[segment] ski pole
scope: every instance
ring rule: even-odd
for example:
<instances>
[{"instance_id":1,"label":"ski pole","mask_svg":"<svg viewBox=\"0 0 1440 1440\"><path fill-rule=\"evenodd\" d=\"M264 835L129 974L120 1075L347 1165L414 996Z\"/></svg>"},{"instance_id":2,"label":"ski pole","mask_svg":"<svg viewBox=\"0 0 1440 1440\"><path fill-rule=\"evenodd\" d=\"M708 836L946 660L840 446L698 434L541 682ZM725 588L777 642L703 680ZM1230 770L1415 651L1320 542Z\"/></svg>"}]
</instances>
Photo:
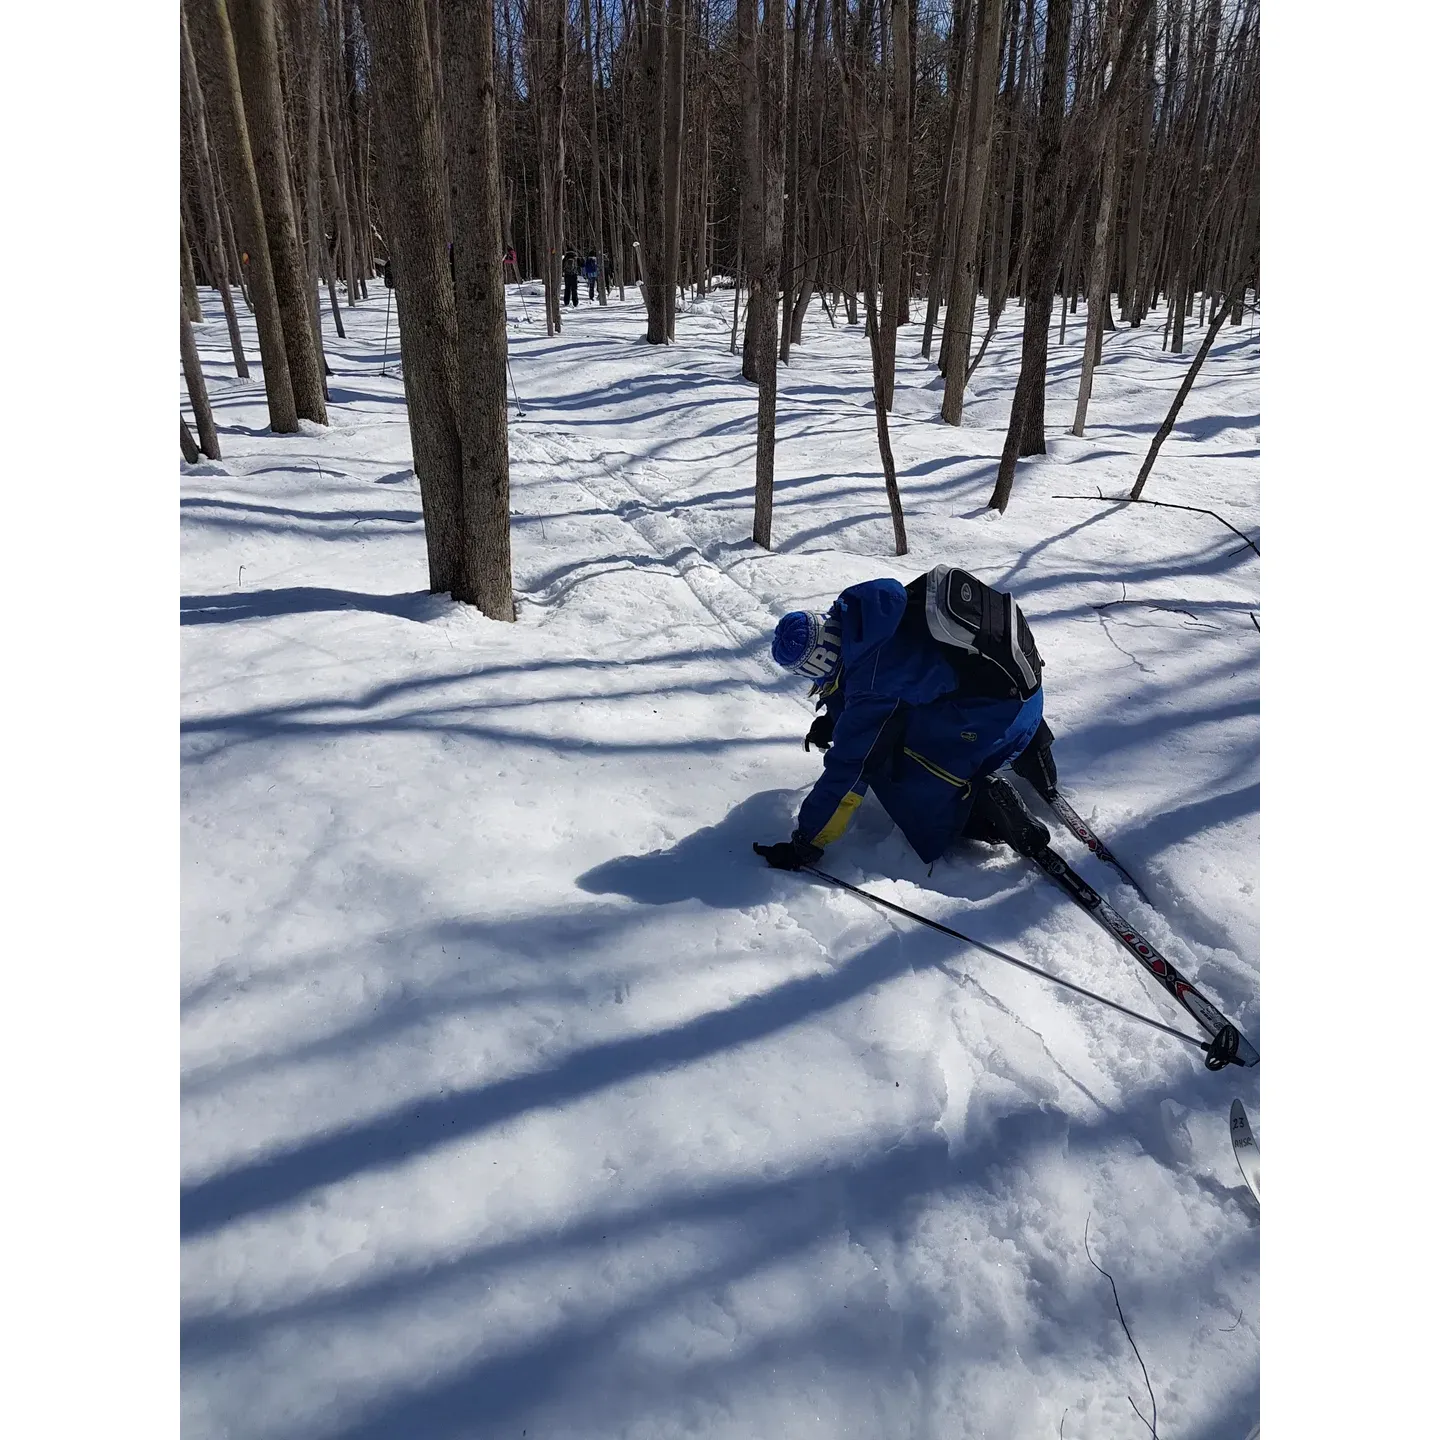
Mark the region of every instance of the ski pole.
<instances>
[{"instance_id":1,"label":"ski pole","mask_svg":"<svg viewBox=\"0 0 1440 1440\"><path fill-rule=\"evenodd\" d=\"M513 374L513 370L508 353L507 346L506 363L511 385L519 416L523 417L526 413L518 393Z\"/></svg>"},{"instance_id":2,"label":"ski pole","mask_svg":"<svg viewBox=\"0 0 1440 1440\"><path fill-rule=\"evenodd\" d=\"M1206 1053L1208 1069L1223 1068L1224 1060L1218 1065L1211 1064L1211 1056L1224 1056L1230 1048L1229 1040L1222 1031L1213 1041L1207 1042L1130 1009L1109 998L1102 996L934 920L812 866L804 866L809 873L862 897L882 907L977 948L993 957L1061 986L1198 1048Z\"/></svg>"},{"instance_id":3,"label":"ski pole","mask_svg":"<svg viewBox=\"0 0 1440 1440\"><path fill-rule=\"evenodd\" d=\"M382 355L382 376L387 375L388 361L388 334L390 315L391 298L393 294L393 289L387 286L387 307L384 344Z\"/></svg>"}]
</instances>

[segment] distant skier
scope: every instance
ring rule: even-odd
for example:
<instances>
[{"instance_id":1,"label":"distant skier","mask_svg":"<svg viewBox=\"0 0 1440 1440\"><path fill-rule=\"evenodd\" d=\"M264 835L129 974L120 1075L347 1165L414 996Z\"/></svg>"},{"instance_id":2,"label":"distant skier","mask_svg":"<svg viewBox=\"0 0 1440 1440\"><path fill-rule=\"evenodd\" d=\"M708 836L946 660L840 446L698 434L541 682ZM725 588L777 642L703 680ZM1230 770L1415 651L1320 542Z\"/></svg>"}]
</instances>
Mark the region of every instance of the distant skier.
<instances>
[{"instance_id":1,"label":"distant skier","mask_svg":"<svg viewBox=\"0 0 1440 1440\"><path fill-rule=\"evenodd\" d=\"M592 249L588 253L584 261L583 270L588 283L589 299L592 303L595 299L598 270L598 262L596 252Z\"/></svg>"},{"instance_id":2,"label":"distant skier","mask_svg":"<svg viewBox=\"0 0 1440 1440\"><path fill-rule=\"evenodd\" d=\"M562 305L578 307L578 284L579 264L577 255L573 247L567 246L564 251L562 257L563 296Z\"/></svg>"},{"instance_id":3,"label":"distant skier","mask_svg":"<svg viewBox=\"0 0 1440 1440\"><path fill-rule=\"evenodd\" d=\"M1043 715L1042 662L1022 613L1009 596L990 588L965 571L941 565L906 586L890 578L864 582L845 589L826 612L791 612L776 626L771 656L782 668L810 679L821 711L804 739L825 751L823 773L802 805L790 840L752 848L773 867L791 870L814 862L844 831L866 792L871 789L922 861L933 861L960 837L1004 842L1027 854L1049 843L1049 831L1027 811L1017 791L993 773L1010 760L1023 775L1054 773Z\"/></svg>"}]
</instances>

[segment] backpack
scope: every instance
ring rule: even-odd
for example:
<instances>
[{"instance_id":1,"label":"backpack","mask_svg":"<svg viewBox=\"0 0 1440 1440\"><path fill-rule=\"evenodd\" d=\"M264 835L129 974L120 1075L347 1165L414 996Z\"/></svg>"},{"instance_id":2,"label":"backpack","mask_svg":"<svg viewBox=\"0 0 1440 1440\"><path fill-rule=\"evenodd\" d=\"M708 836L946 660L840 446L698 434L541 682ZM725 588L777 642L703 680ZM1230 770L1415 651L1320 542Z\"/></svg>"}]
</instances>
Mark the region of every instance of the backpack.
<instances>
[{"instance_id":1,"label":"backpack","mask_svg":"<svg viewBox=\"0 0 1440 1440\"><path fill-rule=\"evenodd\" d=\"M938 565L906 586L909 610L922 619L930 636L946 654L964 688L1003 698L1029 699L1040 687L1043 662L1023 613L1010 594L998 591L957 567Z\"/></svg>"}]
</instances>

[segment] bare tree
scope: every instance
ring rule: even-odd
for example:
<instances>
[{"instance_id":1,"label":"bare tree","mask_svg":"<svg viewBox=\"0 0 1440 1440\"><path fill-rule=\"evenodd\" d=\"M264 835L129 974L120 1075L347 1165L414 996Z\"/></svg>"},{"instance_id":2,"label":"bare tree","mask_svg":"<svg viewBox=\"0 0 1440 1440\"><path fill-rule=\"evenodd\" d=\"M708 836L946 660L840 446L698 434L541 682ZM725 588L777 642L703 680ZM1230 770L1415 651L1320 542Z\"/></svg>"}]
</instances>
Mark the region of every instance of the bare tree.
<instances>
[{"instance_id":1,"label":"bare tree","mask_svg":"<svg viewBox=\"0 0 1440 1440\"><path fill-rule=\"evenodd\" d=\"M327 423L323 373L314 331L314 285L307 283L292 199L273 5L272 0L230 0L244 110L253 148L265 228L297 413L317 423Z\"/></svg>"},{"instance_id":2,"label":"bare tree","mask_svg":"<svg viewBox=\"0 0 1440 1440\"><path fill-rule=\"evenodd\" d=\"M884 258L882 307L880 315L880 350L881 356L880 403L887 412L893 407L896 340L901 315L909 308L902 290L907 273L908 187L911 158L911 104L910 0L890 0L889 10L891 67L890 100L885 123L891 139L884 162L889 181L886 188L886 233L882 248Z\"/></svg>"},{"instance_id":3,"label":"bare tree","mask_svg":"<svg viewBox=\"0 0 1440 1440\"><path fill-rule=\"evenodd\" d=\"M220 446L201 365L190 322L182 302L180 324L182 367L200 438L200 449L211 459L221 459Z\"/></svg>"},{"instance_id":4,"label":"bare tree","mask_svg":"<svg viewBox=\"0 0 1440 1440\"><path fill-rule=\"evenodd\" d=\"M684 116L686 0L668 0L666 28L664 131L664 190L663 257L665 339L672 343L675 336L676 293L679 283L681 204L681 158Z\"/></svg>"},{"instance_id":5,"label":"bare tree","mask_svg":"<svg viewBox=\"0 0 1440 1440\"><path fill-rule=\"evenodd\" d=\"M1039 143L1035 185L1037 199L1027 258L1026 301L1020 368L991 506L1003 512L1009 503L1019 456L1044 453L1045 381L1050 323L1056 287L1072 226L1087 195L1099 153L1114 122L1125 75L1133 59L1154 0L1133 0L1111 75L1090 118L1077 139L1077 152L1069 196L1062 209L1058 201L1063 112L1068 73L1071 3L1047 7L1044 70L1041 87Z\"/></svg>"},{"instance_id":6,"label":"bare tree","mask_svg":"<svg viewBox=\"0 0 1440 1440\"><path fill-rule=\"evenodd\" d=\"M440 11L451 213L454 225L455 299L458 322L458 426L462 450L463 583L458 597L474 603L492 619L514 620L510 541L508 433L506 406L507 333L504 289L499 167L493 59L493 0L446 0Z\"/></svg>"},{"instance_id":7,"label":"bare tree","mask_svg":"<svg viewBox=\"0 0 1440 1440\"><path fill-rule=\"evenodd\" d=\"M590 0L579 0L584 26L584 38L587 67L588 121L591 162L589 176L591 240L598 262L598 293L601 307L607 306L609 277L605 272L606 238L601 205L601 186L602 154L599 144L598 111L596 93L596 77L598 63L594 42L598 24L592 32ZM601 0L594 0L598 17ZM496 164L499 164L497 148Z\"/></svg>"},{"instance_id":8,"label":"bare tree","mask_svg":"<svg viewBox=\"0 0 1440 1440\"><path fill-rule=\"evenodd\" d=\"M243 104L234 41L225 0L184 0L184 15L192 40L203 91L202 100L212 124L228 197L236 207L234 220L239 243L251 256L249 286L254 306L271 429L282 434L298 430L297 409L280 311L266 238L263 207Z\"/></svg>"},{"instance_id":9,"label":"bare tree","mask_svg":"<svg viewBox=\"0 0 1440 1440\"><path fill-rule=\"evenodd\" d=\"M663 289L667 272L665 248L666 211L664 187L664 161L667 29L665 0L644 0L643 12L637 0L637 11L643 15L644 30L640 55L641 104L646 108L648 124L641 128L642 168L639 206L640 233L636 248L642 270L641 283L647 311L646 339L652 344L664 344L668 336L667 309Z\"/></svg>"},{"instance_id":10,"label":"bare tree","mask_svg":"<svg viewBox=\"0 0 1440 1440\"><path fill-rule=\"evenodd\" d=\"M1001 0L977 0L974 84L969 123L969 147L962 208L951 278L947 326L953 348L948 362L941 416L948 424L958 425L961 420L972 338L980 256L980 229L991 148L992 122L998 71L1001 34Z\"/></svg>"},{"instance_id":11,"label":"bare tree","mask_svg":"<svg viewBox=\"0 0 1440 1440\"><path fill-rule=\"evenodd\" d=\"M182 126L193 158L204 218L213 281L221 296L236 372L240 378L249 379L249 370L229 282L226 233L221 218L221 202L210 159L209 134L196 66L183 10L181 11Z\"/></svg>"},{"instance_id":12,"label":"bare tree","mask_svg":"<svg viewBox=\"0 0 1440 1440\"><path fill-rule=\"evenodd\" d=\"M763 28L758 44L759 72L759 171L761 222L761 253L751 303L755 324L755 360L759 390L757 426L756 499L752 537L756 544L770 549L776 436L779 276L783 220L783 125L785 98L785 0L766 0Z\"/></svg>"},{"instance_id":13,"label":"bare tree","mask_svg":"<svg viewBox=\"0 0 1440 1440\"><path fill-rule=\"evenodd\" d=\"M457 418L459 367L454 290L447 261L446 188L442 139L426 0L364 0L379 156L378 171L404 356L403 375L416 476L420 484L431 590L466 597L462 446Z\"/></svg>"},{"instance_id":14,"label":"bare tree","mask_svg":"<svg viewBox=\"0 0 1440 1440\"><path fill-rule=\"evenodd\" d=\"M1111 240L1116 198L1117 173L1119 164L1118 141L1120 126L1115 125L1103 149L1099 194L1087 288L1087 319L1084 350L1072 435L1083 437L1095 370L1100 361L1104 334L1105 311L1108 304L1112 254ZM1111 49L1118 38L1118 0L1109 0L1106 31L1106 50Z\"/></svg>"},{"instance_id":15,"label":"bare tree","mask_svg":"<svg viewBox=\"0 0 1440 1440\"><path fill-rule=\"evenodd\" d=\"M850 180L860 223L860 273L865 295L867 321L866 332L870 341L877 438L894 532L897 556L909 551L883 394L883 361L878 323L876 233L873 221L872 192L864 163L869 127L864 94L865 75L856 73L861 59L869 48L868 11L860 11L866 25L854 27L854 43L847 43L852 32L847 0L834 0L833 26L847 126L846 153Z\"/></svg>"}]
</instances>

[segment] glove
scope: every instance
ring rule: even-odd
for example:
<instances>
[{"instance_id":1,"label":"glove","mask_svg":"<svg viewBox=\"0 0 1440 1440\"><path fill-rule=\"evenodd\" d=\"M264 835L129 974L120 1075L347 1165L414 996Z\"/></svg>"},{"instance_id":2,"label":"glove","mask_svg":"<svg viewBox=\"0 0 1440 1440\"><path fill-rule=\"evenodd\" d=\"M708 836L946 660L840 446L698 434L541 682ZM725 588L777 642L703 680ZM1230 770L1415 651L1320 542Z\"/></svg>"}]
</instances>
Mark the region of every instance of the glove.
<instances>
[{"instance_id":1,"label":"glove","mask_svg":"<svg viewBox=\"0 0 1440 1440\"><path fill-rule=\"evenodd\" d=\"M754 842L752 848L757 854L763 857L771 867L786 870L795 870L811 864L823 855L823 848L812 844L796 835L791 840L766 846Z\"/></svg>"},{"instance_id":2,"label":"glove","mask_svg":"<svg viewBox=\"0 0 1440 1440\"><path fill-rule=\"evenodd\" d=\"M833 715L822 712L813 722L804 740L804 749L808 752L812 743L823 752L831 745L836 721Z\"/></svg>"},{"instance_id":3,"label":"glove","mask_svg":"<svg viewBox=\"0 0 1440 1440\"><path fill-rule=\"evenodd\" d=\"M1055 738L1043 718L1035 734L1025 750L1011 762L1014 771L1033 786L1041 796L1049 801L1058 794L1058 777L1050 746Z\"/></svg>"}]
</instances>

